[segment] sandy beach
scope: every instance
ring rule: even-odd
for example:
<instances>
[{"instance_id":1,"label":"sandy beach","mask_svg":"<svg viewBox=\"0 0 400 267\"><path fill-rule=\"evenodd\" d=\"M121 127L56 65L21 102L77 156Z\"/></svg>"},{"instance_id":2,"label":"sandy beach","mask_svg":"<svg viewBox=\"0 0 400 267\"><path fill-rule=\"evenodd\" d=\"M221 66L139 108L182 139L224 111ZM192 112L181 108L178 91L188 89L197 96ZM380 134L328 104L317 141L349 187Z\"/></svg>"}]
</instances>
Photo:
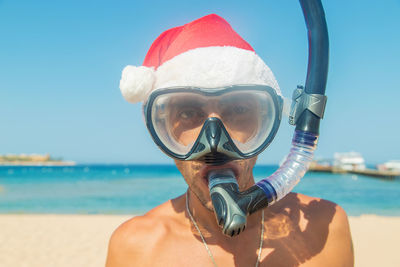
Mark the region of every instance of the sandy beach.
<instances>
[{"instance_id":1,"label":"sandy beach","mask_svg":"<svg viewBox=\"0 0 400 267\"><path fill-rule=\"evenodd\" d=\"M113 230L121 223L131 217L123 215L27 215L1 214L0 219L0 266L12 267L33 266L43 267L52 266L62 267L67 266L81 267L104 266L108 240ZM385 217L370 215L365 215L358 217L350 217L350 222L355 252L356 266L362 267L375 266L396 267L400 266L400 257L397 252L400 241L400 217Z\"/></svg>"}]
</instances>

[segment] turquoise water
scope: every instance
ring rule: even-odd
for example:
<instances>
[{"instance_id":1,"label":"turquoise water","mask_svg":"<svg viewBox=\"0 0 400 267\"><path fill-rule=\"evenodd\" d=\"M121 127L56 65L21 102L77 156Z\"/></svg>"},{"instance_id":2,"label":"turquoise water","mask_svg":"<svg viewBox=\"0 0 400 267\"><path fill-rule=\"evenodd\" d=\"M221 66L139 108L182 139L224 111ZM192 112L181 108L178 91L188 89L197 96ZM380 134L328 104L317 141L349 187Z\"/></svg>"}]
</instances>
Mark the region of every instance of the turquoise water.
<instances>
[{"instance_id":1,"label":"turquoise water","mask_svg":"<svg viewBox=\"0 0 400 267\"><path fill-rule=\"evenodd\" d=\"M186 184L175 166L163 165L81 165L72 167L0 167L0 213L52 213L63 214L67 213L90 214L134 214L143 213L160 204L185 192ZM345 175L321 173L307 173L294 191L312 196L319 197L333 201L339 204L351 215L372 214L396 216L400 216L400 179L388 181L356 175ZM276 170L277 166L255 166L254 173L256 180L262 179Z\"/></svg>"}]
</instances>

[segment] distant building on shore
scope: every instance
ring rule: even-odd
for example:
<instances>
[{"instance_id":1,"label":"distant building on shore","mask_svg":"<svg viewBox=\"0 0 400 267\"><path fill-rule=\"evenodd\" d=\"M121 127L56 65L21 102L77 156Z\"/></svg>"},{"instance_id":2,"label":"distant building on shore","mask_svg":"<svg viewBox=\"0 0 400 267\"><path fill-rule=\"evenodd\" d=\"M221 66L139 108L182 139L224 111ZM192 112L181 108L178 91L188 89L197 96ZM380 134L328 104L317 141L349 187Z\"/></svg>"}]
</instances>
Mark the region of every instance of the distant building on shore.
<instances>
[{"instance_id":1,"label":"distant building on shore","mask_svg":"<svg viewBox=\"0 0 400 267\"><path fill-rule=\"evenodd\" d=\"M326 159L325 161L319 160L315 160L311 163L309 167L309 171L316 172L343 173L348 173L357 174L380 178L387 179L394 179L400 176L400 160L393 160L377 166L377 169L371 169L366 167L365 161L361 154L357 152L348 152L344 153L334 153L334 158L331 165Z\"/></svg>"},{"instance_id":2,"label":"distant building on shore","mask_svg":"<svg viewBox=\"0 0 400 267\"><path fill-rule=\"evenodd\" d=\"M334 153L334 157L333 166L335 169L339 169L347 171L358 170L364 170L366 167L364 158L362 157L360 153L356 152L347 152L343 153Z\"/></svg>"},{"instance_id":3,"label":"distant building on shore","mask_svg":"<svg viewBox=\"0 0 400 267\"><path fill-rule=\"evenodd\" d=\"M64 161L61 159L55 159L50 156L50 154L43 154L45 155L37 154L7 154L5 155L0 155L0 165L29 165L33 166L50 165L69 165L67 166L75 165L76 163L72 161Z\"/></svg>"},{"instance_id":4,"label":"distant building on shore","mask_svg":"<svg viewBox=\"0 0 400 267\"><path fill-rule=\"evenodd\" d=\"M387 162L386 162L382 164L377 165L377 169L379 170L392 171L400 171L400 160L392 160Z\"/></svg>"}]
</instances>

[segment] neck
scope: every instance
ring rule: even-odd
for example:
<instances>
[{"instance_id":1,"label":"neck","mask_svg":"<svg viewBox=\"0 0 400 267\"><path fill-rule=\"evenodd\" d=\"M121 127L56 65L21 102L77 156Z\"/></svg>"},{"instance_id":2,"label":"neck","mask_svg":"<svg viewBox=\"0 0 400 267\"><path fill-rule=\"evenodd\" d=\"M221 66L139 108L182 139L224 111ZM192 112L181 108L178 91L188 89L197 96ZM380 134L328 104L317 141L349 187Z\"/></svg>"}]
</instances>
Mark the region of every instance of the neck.
<instances>
[{"instance_id":1,"label":"neck","mask_svg":"<svg viewBox=\"0 0 400 267\"><path fill-rule=\"evenodd\" d=\"M221 239L225 240L229 240L231 242L234 240L238 240L245 236L255 234L254 232L259 233L261 224L261 212L257 212L253 214L247 218L247 222L246 231L239 235L235 237L229 237L223 234L220 226L218 224L214 212L209 210L208 208L204 206L195 194L189 189L186 194L188 203L188 207L191 214L201 231L201 232L205 238L212 237L219 240ZM192 232L198 235L197 231L192 224Z\"/></svg>"}]
</instances>

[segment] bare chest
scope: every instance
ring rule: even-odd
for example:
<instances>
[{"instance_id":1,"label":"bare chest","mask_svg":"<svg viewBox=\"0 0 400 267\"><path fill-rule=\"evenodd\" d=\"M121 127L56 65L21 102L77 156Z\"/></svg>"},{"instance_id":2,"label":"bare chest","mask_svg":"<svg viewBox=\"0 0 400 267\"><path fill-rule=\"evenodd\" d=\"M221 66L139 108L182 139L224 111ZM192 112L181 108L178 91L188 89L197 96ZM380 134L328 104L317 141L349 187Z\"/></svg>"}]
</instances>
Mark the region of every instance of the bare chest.
<instances>
[{"instance_id":1,"label":"bare chest","mask_svg":"<svg viewBox=\"0 0 400 267\"><path fill-rule=\"evenodd\" d=\"M271 240L267 239L264 243L261 254L259 266L277 266L288 267L301 266L305 267L320 266L328 266L320 255L321 249L316 248L316 244L311 240L307 240L300 235L293 234L282 239ZM192 266L190 267L200 266L204 267L209 266L214 266L213 260L201 240L194 238L166 238L152 249L152 254L148 259L149 266L160 266L164 267L171 266ZM259 240L250 240L234 246L216 244L209 242L208 247L217 266L222 267L226 266L245 267L256 266L258 256Z\"/></svg>"}]
</instances>

